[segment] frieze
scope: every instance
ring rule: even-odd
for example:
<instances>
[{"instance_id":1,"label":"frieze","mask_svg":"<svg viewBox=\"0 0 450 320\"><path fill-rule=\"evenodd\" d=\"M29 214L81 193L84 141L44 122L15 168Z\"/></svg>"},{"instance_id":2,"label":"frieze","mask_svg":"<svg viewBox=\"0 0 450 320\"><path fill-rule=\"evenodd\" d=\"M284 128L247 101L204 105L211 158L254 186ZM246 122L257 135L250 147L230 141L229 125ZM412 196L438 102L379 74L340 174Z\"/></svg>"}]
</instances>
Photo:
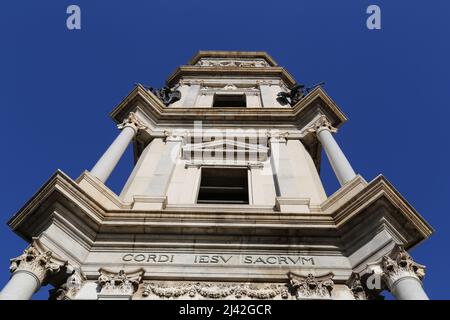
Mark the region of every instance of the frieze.
<instances>
[{"instance_id":1,"label":"frieze","mask_svg":"<svg viewBox=\"0 0 450 320\"><path fill-rule=\"evenodd\" d=\"M122 261L132 263L157 264L182 264L205 265L242 265L273 266L312 266L316 265L315 259L309 256L289 255L249 255L205 254L181 254L159 253L127 253L122 256Z\"/></svg>"},{"instance_id":2,"label":"frieze","mask_svg":"<svg viewBox=\"0 0 450 320\"><path fill-rule=\"evenodd\" d=\"M225 283L202 282L192 283L176 283L170 284L153 282L143 283L143 297L156 296L160 298L171 298L188 297L192 299L204 298L209 299L224 299L228 298L239 299L243 298L256 299L273 299L278 297L282 299L287 299L289 296L288 287L284 284L259 285L255 284Z\"/></svg>"},{"instance_id":3,"label":"frieze","mask_svg":"<svg viewBox=\"0 0 450 320\"><path fill-rule=\"evenodd\" d=\"M270 67L266 60L260 59L221 59L207 58L201 59L196 63L197 66L206 67L236 67L240 68L253 67Z\"/></svg>"}]
</instances>

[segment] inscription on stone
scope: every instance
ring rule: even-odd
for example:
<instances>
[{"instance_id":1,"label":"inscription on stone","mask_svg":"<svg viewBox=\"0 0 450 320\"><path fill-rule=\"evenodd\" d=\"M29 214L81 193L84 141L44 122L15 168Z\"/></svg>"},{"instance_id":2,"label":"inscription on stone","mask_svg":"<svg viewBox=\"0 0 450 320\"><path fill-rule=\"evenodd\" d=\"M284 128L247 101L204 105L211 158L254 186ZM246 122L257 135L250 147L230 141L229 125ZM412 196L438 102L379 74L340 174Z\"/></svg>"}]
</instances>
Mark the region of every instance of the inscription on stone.
<instances>
[{"instance_id":1,"label":"inscription on stone","mask_svg":"<svg viewBox=\"0 0 450 320\"><path fill-rule=\"evenodd\" d=\"M159 253L151 254L136 254L130 253L122 256L122 261L127 262L133 262L155 264L209 264L232 265L304 265L311 266L315 265L315 261L313 257L293 255L288 255L284 256L278 255L230 255L208 254L163 254Z\"/></svg>"}]
</instances>

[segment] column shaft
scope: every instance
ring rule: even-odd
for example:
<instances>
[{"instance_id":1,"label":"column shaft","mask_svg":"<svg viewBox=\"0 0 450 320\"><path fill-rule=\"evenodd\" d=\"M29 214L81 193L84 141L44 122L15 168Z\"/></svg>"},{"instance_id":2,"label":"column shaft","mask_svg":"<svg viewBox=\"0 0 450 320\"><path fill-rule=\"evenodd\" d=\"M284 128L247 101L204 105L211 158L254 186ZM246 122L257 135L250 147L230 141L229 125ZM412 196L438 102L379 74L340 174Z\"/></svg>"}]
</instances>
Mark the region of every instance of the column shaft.
<instances>
[{"instance_id":1,"label":"column shaft","mask_svg":"<svg viewBox=\"0 0 450 320\"><path fill-rule=\"evenodd\" d=\"M423 289L421 281L415 277L407 276L409 277L404 277L399 279L391 285L391 293L399 300L429 300L428 296Z\"/></svg>"},{"instance_id":2,"label":"column shaft","mask_svg":"<svg viewBox=\"0 0 450 320\"><path fill-rule=\"evenodd\" d=\"M121 158L128 146L132 140L136 133L136 129L126 124L119 135L98 161L91 171L92 176L93 175L103 182L106 182L112 172Z\"/></svg>"},{"instance_id":3,"label":"column shaft","mask_svg":"<svg viewBox=\"0 0 450 320\"><path fill-rule=\"evenodd\" d=\"M318 130L317 133L318 138L322 145L325 151L331 165L335 173L340 184L343 185L354 178L356 174L342 151L328 128L323 127Z\"/></svg>"},{"instance_id":4,"label":"column shaft","mask_svg":"<svg viewBox=\"0 0 450 320\"><path fill-rule=\"evenodd\" d=\"M30 300L35 292L39 289L41 285L39 279L34 275L30 272L23 271L19 271L14 273L9 281L5 286L0 293L0 300Z\"/></svg>"}]
</instances>

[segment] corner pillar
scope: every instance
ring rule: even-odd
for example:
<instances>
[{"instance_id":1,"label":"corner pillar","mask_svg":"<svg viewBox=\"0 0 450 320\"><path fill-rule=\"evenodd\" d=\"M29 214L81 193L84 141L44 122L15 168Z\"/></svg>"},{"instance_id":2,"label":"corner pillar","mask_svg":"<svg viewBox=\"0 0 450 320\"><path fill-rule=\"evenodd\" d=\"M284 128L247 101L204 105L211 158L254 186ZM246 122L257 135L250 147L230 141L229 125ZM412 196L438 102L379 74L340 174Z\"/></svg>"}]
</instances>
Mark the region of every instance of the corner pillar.
<instances>
[{"instance_id":1,"label":"corner pillar","mask_svg":"<svg viewBox=\"0 0 450 320\"><path fill-rule=\"evenodd\" d=\"M10 270L12 275L9 281L5 286L0 293L0 300L30 300L35 292L39 290L42 285L45 285L49 277L58 273L67 267L67 262L55 257L51 251L47 251L43 249L38 240L35 240L20 256L11 260Z\"/></svg>"},{"instance_id":2,"label":"corner pillar","mask_svg":"<svg viewBox=\"0 0 450 320\"><path fill-rule=\"evenodd\" d=\"M399 300L429 300L429 299L423 288L422 281L425 274L425 266L419 264L413 261L411 257L402 247L398 247L397 251L393 257L385 256L382 258L381 265L383 272L383 278L384 282L393 295Z\"/></svg>"},{"instance_id":3,"label":"corner pillar","mask_svg":"<svg viewBox=\"0 0 450 320\"><path fill-rule=\"evenodd\" d=\"M137 134L139 130L146 128L140 120L136 116L134 113L130 113L129 117L121 124L117 125L120 130L121 128L121 132L110 146L105 152L92 169L91 174L96 177L101 181L105 183L120 160L127 148L130 143Z\"/></svg>"},{"instance_id":4,"label":"corner pillar","mask_svg":"<svg viewBox=\"0 0 450 320\"><path fill-rule=\"evenodd\" d=\"M346 157L334 138L332 134L333 133L337 132L337 129L333 127L329 121L325 116L321 116L312 126L308 131L316 133L318 139L322 145L324 149L331 166L341 186L354 178L355 178L356 174Z\"/></svg>"}]
</instances>

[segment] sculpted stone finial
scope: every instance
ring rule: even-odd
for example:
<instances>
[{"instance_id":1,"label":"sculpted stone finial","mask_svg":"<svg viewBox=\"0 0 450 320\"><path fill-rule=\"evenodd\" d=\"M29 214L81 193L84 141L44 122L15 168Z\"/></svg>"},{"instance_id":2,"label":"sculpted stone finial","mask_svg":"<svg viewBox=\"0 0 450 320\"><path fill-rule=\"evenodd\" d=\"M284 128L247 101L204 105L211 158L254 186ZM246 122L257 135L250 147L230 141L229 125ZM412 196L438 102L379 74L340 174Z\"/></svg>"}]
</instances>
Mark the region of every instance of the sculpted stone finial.
<instances>
[{"instance_id":1,"label":"sculpted stone finial","mask_svg":"<svg viewBox=\"0 0 450 320\"><path fill-rule=\"evenodd\" d=\"M331 123L325 115L321 115L307 130L309 132L317 133L322 130L325 129L326 129L333 133L337 132L337 128L333 127Z\"/></svg>"},{"instance_id":2,"label":"sculpted stone finial","mask_svg":"<svg viewBox=\"0 0 450 320\"><path fill-rule=\"evenodd\" d=\"M296 296L298 300L299 299L331 299L331 291L333 290L334 282L332 281L333 275L332 273L318 277L316 277L312 274L308 274L307 277L289 272L288 275L290 287L292 294Z\"/></svg>"},{"instance_id":3,"label":"sculpted stone finial","mask_svg":"<svg viewBox=\"0 0 450 320\"><path fill-rule=\"evenodd\" d=\"M134 112L130 112L129 116L120 124L118 126L119 129L122 129L126 127L126 126L130 126L137 131L141 130L145 130L147 128L143 122L138 118Z\"/></svg>"},{"instance_id":4,"label":"sculpted stone finial","mask_svg":"<svg viewBox=\"0 0 450 320\"><path fill-rule=\"evenodd\" d=\"M48 280L48 276L53 275L63 270L67 265L67 261L62 260L54 255L51 251L45 249L41 244L38 239L35 239L28 248L24 250L23 254L10 260L10 270L12 273L19 272L28 272L34 275L39 281L41 285L45 284Z\"/></svg>"}]
</instances>

